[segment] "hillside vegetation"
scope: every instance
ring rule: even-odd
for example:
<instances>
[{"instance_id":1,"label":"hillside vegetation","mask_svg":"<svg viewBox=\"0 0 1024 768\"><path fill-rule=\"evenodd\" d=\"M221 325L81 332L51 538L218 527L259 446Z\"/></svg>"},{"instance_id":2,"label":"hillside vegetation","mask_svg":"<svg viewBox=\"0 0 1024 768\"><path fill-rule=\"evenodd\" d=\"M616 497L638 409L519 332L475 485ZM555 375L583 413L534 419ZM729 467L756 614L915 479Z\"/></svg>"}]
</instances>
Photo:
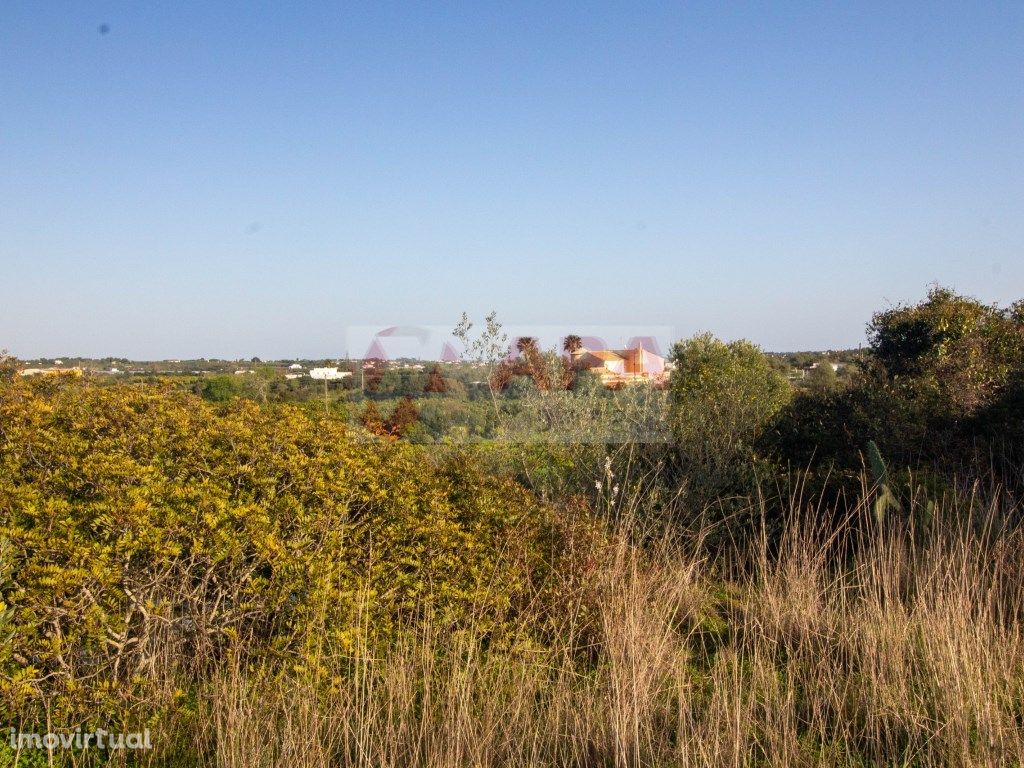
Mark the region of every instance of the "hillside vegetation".
<instances>
[{"instance_id":1,"label":"hillside vegetation","mask_svg":"<svg viewBox=\"0 0 1024 768\"><path fill-rule=\"evenodd\" d=\"M51 755L0 748L0 765L421 766L727 766L1003 765L1024 763L1024 550L1020 525L1024 315L936 289L921 304L878 313L870 323L870 348L849 380L795 389L755 346L702 335L676 345L670 390L610 394L575 382L522 389L512 407L494 406L495 439L477 445L451 440L419 445L394 430L355 425L331 411L240 396L215 402L172 383L99 385L85 376L20 377L9 360L0 373L0 701L7 723L19 730L152 730L152 751L58 750Z\"/></svg>"}]
</instances>

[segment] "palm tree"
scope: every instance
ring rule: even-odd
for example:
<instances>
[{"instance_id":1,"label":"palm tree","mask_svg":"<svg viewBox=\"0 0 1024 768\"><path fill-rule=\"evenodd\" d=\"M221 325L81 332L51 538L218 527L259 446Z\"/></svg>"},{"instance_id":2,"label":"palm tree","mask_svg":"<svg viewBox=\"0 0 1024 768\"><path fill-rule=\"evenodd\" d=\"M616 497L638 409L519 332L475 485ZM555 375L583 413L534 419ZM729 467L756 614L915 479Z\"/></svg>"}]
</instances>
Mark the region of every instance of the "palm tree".
<instances>
[{"instance_id":1,"label":"palm tree","mask_svg":"<svg viewBox=\"0 0 1024 768\"><path fill-rule=\"evenodd\" d=\"M516 346L519 352L525 355L528 355L537 350L537 340L532 337L525 336L517 338Z\"/></svg>"},{"instance_id":2,"label":"palm tree","mask_svg":"<svg viewBox=\"0 0 1024 768\"><path fill-rule=\"evenodd\" d=\"M582 340L580 336L574 334L570 334L565 337L563 344L563 349L571 355L583 347Z\"/></svg>"}]
</instances>

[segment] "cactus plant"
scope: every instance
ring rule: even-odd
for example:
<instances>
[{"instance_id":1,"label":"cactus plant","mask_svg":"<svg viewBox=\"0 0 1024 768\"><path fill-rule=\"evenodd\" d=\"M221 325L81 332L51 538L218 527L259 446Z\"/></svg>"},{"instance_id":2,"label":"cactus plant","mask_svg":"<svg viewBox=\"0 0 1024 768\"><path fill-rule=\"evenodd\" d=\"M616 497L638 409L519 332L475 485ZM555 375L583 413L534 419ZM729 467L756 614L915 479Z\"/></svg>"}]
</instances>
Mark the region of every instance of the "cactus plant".
<instances>
[{"instance_id":1,"label":"cactus plant","mask_svg":"<svg viewBox=\"0 0 1024 768\"><path fill-rule=\"evenodd\" d=\"M867 445L867 451L876 490L876 495L873 505L873 511L876 519L879 524L883 523L889 511L902 512L902 505L893 490L887 466L876 443L871 439Z\"/></svg>"}]
</instances>

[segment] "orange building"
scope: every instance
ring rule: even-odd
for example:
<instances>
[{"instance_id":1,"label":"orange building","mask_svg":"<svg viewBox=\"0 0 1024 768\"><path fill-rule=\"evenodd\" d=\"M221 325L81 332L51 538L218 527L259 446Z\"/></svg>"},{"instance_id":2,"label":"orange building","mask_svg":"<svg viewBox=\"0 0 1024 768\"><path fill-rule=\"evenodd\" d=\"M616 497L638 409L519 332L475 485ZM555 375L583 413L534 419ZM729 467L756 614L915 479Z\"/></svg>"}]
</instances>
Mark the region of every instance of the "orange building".
<instances>
[{"instance_id":1,"label":"orange building","mask_svg":"<svg viewBox=\"0 0 1024 768\"><path fill-rule=\"evenodd\" d=\"M607 386L613 385L663 380L666 375L666 362L664 358L640 346L629 349L607 350L591 350L584 348L574 351L571 356L574 367L578 370L586 370L598 375Z\"/></svg>"}]
</instances>

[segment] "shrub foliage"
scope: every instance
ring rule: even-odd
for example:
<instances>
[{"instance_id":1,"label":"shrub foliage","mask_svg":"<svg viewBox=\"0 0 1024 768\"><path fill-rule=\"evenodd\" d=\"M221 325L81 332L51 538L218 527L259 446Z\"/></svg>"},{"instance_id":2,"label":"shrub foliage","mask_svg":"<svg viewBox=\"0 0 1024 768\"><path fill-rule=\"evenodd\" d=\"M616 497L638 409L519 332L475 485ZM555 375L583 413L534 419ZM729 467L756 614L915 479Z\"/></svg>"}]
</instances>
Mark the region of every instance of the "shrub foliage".
<instances>
[{"instance_id":1,"label":"shrub foliage","mask_svg":"<svg viewBox=\"0 0 1024 768\"><path fill-rule=\"evenodd\" d=\"M499 622L527 588L531 550L540 536L539 509L519 486L483 475L465 460L449 465L431 463L414 447L391 438L353 437L338 420L316 420L294 407L263 407L242 398L217 406L195 396L154 386L99 387L62 377L0 384L0 533L5 540L3 569L13 577L3 585L3 602L13 613L11 640L4 647L0 696L9 716L32 720L46 708L56 721L70 723L100 712L130 714L132 705L153 693L147 686L157 664L174 663L198 679L242 641L250 653L283 655L299 667L329 651L341 653L352 647L352 628L359 622L385 635L402 623L428 613L436 625L454 624L472 614L475 622Z\"/></svg>"}]
</instances>

